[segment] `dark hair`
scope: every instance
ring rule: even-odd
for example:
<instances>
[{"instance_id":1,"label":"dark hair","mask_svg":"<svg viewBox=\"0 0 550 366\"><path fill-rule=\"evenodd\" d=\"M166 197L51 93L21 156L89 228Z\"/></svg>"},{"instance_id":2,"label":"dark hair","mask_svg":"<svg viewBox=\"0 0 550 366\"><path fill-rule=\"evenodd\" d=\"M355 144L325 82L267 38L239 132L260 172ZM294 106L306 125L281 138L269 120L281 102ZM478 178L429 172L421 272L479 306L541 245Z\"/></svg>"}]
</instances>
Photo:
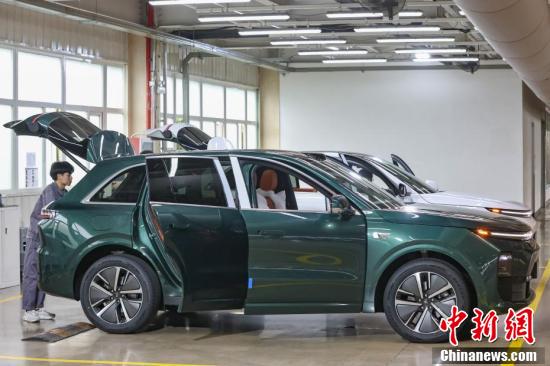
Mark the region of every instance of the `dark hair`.
<instances>
[{"instance_id":1,"label":"dark hair","mask_svg":"<svg viewBox=\"0 0 550 366\"><path fill-rule=\"evenodd\" d=\"M71 175L74 171L74 167L69 163L64 161L60 161L52 163L50 171L50 176L55 182L57 179L57 175L60 174L70 173Z\"/></svg>"}]
</instances>

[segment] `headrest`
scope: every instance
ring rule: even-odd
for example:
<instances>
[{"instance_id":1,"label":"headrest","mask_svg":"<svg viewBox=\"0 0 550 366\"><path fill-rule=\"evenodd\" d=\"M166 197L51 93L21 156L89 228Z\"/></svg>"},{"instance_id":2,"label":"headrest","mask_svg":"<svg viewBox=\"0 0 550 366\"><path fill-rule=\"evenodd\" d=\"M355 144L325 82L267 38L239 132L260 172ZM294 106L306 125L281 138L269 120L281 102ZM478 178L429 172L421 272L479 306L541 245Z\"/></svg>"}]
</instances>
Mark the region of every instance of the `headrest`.
<instances>
[{"instance_id":1,"label":"headrest","mask_svg":"<svg viewBox=\"0 0 550 366\"><path fill-rule=\"evenodd\" d=\"M278 184L278 178L277 173L273 170L269 169L265 169L267 170L263 171L259 182L259 188L260 188L265 191L274 191L276 188Z\"/></svg>"}]
</instances>

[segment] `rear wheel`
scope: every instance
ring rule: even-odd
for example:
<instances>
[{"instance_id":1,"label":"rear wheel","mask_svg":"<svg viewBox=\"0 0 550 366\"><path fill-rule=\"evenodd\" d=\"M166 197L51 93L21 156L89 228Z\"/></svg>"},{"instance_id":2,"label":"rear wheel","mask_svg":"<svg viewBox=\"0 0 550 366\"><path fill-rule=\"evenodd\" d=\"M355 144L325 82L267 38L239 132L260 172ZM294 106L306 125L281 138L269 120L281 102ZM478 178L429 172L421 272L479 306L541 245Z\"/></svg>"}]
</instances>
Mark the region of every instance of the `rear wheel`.
<instances>
[{"instance_id":1,"label":"rear wheel","mask_svg":"<svg viewBox=\"0 0 550 366\"><path fill-rule=\"evenodd\" d=\"M89 320L101 330L111 333L132 333L144 330L154 318L159 308L161 296L160 285L156 275L149 265L139 258L124 254L116 254L102 258L95 262L86 272L81 283L80 296L82 308Z\"/></svg>"},{"instance_id":2,"label":"rear wheel","mask_svg":"<svg viewBox=\"0 0 550 366\"><path fill-rule=\"evenodd\" d=\"M416 259L399 268L390 278L384 293L384 311L391 326L404 338L412 342L442 342L448 340L448 334L441 331L439 325L441 319L450 316L452 306L456 305L459 309L469 312L471 307L467 283L460 272L448 263L437 259ZM458 333L463 332L467 324L466 320Z\"/></svg>"}]
</instances>

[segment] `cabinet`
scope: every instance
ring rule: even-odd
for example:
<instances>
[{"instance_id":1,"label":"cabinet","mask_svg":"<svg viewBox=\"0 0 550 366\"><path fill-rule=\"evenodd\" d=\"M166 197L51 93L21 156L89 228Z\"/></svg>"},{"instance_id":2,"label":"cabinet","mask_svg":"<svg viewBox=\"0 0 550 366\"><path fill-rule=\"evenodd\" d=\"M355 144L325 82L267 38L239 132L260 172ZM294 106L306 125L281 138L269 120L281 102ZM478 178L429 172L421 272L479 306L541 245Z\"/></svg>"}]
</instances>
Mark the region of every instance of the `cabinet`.
<instances>
[{"instance_id":1,"label":"cabinet","mask_svg":"<svg viewBox=\"0 0 550 366\"><path fill-rule=\"evenodd\" d=\"M20 217L20 212L19 207L13 206L9 207L0 207L0 288L4 288L19 285L20 281L20 245L19 241Z\"/></svg>"}]
</instances>

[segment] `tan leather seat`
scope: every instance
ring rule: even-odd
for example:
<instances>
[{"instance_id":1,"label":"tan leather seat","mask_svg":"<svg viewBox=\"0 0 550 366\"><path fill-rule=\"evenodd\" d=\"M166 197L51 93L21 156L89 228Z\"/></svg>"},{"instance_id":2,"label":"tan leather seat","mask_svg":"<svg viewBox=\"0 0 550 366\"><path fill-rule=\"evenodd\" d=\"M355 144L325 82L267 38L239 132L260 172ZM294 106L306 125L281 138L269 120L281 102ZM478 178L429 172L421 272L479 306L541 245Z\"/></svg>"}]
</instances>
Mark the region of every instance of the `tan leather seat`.
<instances>
[{"instance_id":1,"label":"tan leather seat","mask_svg":"<svg viewBox=\"0 0 550 366\"><path fill-rule=\"evenodd\" d=\"M264 191L272 191L274 192L277 187L278 183L278 178L277 174L274 170L270 169L265 169L267 170L263 171L259 181L259 188ZM276 209L275 204L271 198L265 197L267 204L270 209Z\"/></svg>"}]
</instances>

